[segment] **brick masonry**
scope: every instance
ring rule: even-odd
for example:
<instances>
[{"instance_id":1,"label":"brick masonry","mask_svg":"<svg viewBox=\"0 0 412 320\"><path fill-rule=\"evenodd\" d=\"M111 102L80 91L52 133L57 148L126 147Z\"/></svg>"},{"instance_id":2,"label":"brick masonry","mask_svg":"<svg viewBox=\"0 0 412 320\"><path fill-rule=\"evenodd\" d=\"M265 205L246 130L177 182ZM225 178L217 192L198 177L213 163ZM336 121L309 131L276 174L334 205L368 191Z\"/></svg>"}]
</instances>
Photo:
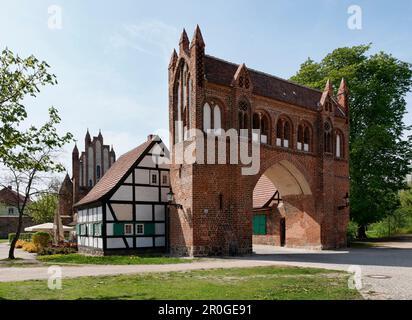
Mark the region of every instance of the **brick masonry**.
<instances>
[{"instance_id":1,"label":"brick masonry","mask_svg":"<svg viewBox=\"0 0 412 320\"><path fill-rule=\"evenodd\" d=\"M346 245L346 230L349 219L349 207L341 208L349 191L348 141L349 131L348 118L349 110L346 84L342 80L338 97L334 96L332 85L328 82L324 92L310 89L249 69L244 65L236 65L205 55L205 45L199 28L197 27L191 43L183 32L179 46L179 53L173 53L169 67L169 118L172 152L182 145L184 150L196 144L196 151L202 148L195 136L184 140L176 139L177 131L174 121L181 120L187 128L203 129L203 107L206 102L213 108L216 104L221 109L222 129L240 128L239 109L242 103L246 105L245 116L245 128L252 129L252 115L266 116L267 122L268 142L260 146L261 158L259 174L251 176L241 175L241 164L178 164L172 154L171 182L176 202L182 205L183 209L172 208L170 214L170 249L173 254L201 256L210 255L234 255L252 253L252 196L254 187L261 176L277 166L290 173L295 185L292 189L302 191L292 192L290 182L279 176L270 178L281 193L285 206L280 212L273 212L273 238L255 238L255 242L270 242L279 245L277 226L283 213L286 221L286 246L321 249L342 247ZM290 127L289 147L280 147L276 145L277 133L278 126L287 121ZM309 150L305 152L298 149L299 130L300 126L309 128L310 136L308 140ZM337 135L341 136L341 156L337 154ZM183 93L179 82L186 81L187 92ZM180 100L182 104L180 110L177 106Z\"/></svg>"}]
</instances>

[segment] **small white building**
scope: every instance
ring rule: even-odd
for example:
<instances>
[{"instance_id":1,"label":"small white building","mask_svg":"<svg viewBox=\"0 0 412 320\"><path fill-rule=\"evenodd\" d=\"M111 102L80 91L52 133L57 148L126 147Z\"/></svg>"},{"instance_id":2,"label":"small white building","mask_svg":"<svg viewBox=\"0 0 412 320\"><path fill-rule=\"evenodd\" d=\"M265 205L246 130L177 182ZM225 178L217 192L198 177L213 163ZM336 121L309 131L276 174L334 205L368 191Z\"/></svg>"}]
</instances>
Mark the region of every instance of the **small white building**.
<instances>
[{"instance_id":1,"label":"small white building","mask_svg":"<svg viewBox=\"0 0 412 320\"><path fill-rule=\"evenodd\" d=\"M119 158L102 178L84 198L74 205L78 213L76 226L79 251L90 254L105 255L128 254L146 252L165 252L167 248L167 238L168 234L167 221L167 211L168 207L167 196L170 190L169 165L163 161L168 154L168 150L158 136L149 136L147 141Z\"/></svg>"}]
</instances>

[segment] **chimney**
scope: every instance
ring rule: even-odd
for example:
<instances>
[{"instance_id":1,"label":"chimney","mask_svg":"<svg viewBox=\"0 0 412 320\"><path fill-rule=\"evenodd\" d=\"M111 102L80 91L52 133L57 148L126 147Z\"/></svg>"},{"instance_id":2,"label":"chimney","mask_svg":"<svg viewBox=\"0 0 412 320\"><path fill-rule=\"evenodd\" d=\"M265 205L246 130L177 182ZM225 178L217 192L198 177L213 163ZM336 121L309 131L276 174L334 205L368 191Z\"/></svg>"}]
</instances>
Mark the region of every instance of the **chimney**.
<instances>
[{"instance_id":1,"label":"chimney","mask_svg":"<svg viewBox=\"0 0 412 320\"><path fill-rule=\"evenodd\" d=\"M150 134L147 136L147 140L149 141L154 140L152 139L156 136L154 134Z\"/></svg>"}]
</instances>

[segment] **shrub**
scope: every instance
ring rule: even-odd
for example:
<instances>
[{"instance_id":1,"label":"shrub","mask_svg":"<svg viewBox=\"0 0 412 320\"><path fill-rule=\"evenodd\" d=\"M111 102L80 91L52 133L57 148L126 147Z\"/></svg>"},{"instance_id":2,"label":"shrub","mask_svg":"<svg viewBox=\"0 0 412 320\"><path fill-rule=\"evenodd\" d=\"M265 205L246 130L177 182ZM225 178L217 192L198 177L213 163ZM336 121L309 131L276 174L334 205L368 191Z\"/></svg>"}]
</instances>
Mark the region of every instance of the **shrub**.
<instances>
[{"instance_id":1,"label":"shrub","mask_svg":"<svg viewBox=\"0 0 412 320\"><path fill-rule=\"evenodd\" d=\"M45 247L38 251L38 255L61 255L72 254L77 252L76 248L66 247Z\"/></svg>"},{"instance_id":2,"label":"shrub","mask_svg":"<svg viewBox=\"0 0 412 320\"><path fill-rule=\"evenodd\" d=\"M30 242L32 239L32 233L20 233L19 240L25 240L23 241ZM16 233L9 233L8 236L9 243L11 243Z\"/></svg>"},{"instance_id":3,"label":"shrub","mask_svg":"<svg viewBox=\"0 0 412 320\"><path fill-rule=\"evenodd\" d=\"M16 244L15 248L19 249L23 248L23 247L27 242L23 240L18 240L16 243Z\"/></svg>"},{"instance_id":4,"label":"shrub","mask_svg":"<svg viewBox=\"0 0 412 320\"><path fill-rule=\"evenodd\" d=\"M35 245L36 245L39 250L48 246L51 240L51 237L49 233L45 232L38 232L33 235L32 240L34 244Z\"/></svg>"},{"instance_id":5,"label":"shrub","mask_svg":"<svg viewBox=\"0 0 412 320\"><path fill-rule=\"evenodd\" d=\"M24 247L22 247L24 251L26 251L30 253L36 253L38 250L37 246L32 242L27 242L22 246Z\"/></svg>"},{"instance_id":6,"label":"shrub","mask_svg":"<svg viewBox=\"0 0 412 320\"><path fill-rule=\"evenodd\" d=\"M356 239L357 235L358 228L358 224L356 222L352 221L350 221L347 228L347 238L348 244L352 241Z\"/></svg>"}]
</instances>

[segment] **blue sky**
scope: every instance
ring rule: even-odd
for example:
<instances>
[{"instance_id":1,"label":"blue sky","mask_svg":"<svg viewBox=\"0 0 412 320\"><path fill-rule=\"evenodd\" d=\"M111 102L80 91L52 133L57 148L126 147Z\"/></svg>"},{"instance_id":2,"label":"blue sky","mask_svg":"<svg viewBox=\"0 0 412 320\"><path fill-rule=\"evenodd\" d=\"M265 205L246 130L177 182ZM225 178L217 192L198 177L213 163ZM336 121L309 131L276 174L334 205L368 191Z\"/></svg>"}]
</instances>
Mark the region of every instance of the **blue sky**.
<instances>
[{"instance_id":1,"label":"blue sky","mask_svg":"<svg viewBox=\"0 0 412 320\"><path fill-rule=\"evenodd\" d=\"M406 0L388 1L381 0L367 1L324 0L232 1L141 1L124 0L114 1L92 0L49 1L45 0L0 0L0 48L7 47L23 56L33 54L50 64L59 81L57 86L45 88L36 100L27 99L31 123L39 124L46 119L48 106L54 105L59 109L62 119L61 131L68 130L74 134L82 149L86 129L96 136L101 128L106 143L113 144L118 156L141 143L149 133L167 134L167 67L172 48L177 47L182 28L186 28L190 39L196 24L200 25L206 44L206 53L238 63L245 62L247 66L286 78L292 76L307 57L318 60L337 47L373 43L372 53L382 50L391 53L399 59L412 62L412 1ZM352 30L347 27L348 7L354 4L362 8L362 30ZM57 30L48 29L48 9L52 4L62 7L62 28ZM61 160L69 167L72 145L66 148ZM408 97L408 109L412 112L412 93ZM412 125L412 116L408 115L405 122Z\"/></svg>"}]
</instances>

